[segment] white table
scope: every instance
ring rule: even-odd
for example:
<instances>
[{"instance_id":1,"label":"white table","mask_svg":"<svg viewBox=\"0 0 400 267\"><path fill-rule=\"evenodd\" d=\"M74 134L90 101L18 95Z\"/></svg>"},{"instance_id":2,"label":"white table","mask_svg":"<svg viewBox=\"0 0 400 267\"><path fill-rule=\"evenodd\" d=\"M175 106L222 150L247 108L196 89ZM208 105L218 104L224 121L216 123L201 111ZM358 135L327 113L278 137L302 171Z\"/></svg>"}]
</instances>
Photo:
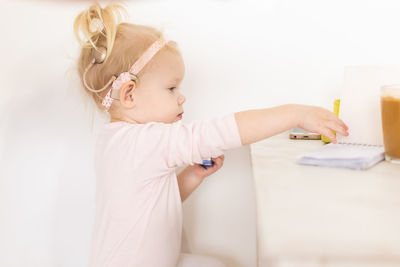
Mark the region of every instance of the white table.
<instances>
[{"instance_id":1,"label":"white table","mask_svg":"<svg viewBox=\"0 0 400 267\"><path fill-rule=\"evenodd\" d=\"M289 131L250 145L253 172L257 205L257 227L258 259L259 267L292 266L344 266L348 267L363 266L385 267L390 266L400 266L400 166L383 161L365 171L300 165L296 164L296 157L301 154L318 148L324 144L319 140L289 140Z\"/></svg>"}]
</instances>

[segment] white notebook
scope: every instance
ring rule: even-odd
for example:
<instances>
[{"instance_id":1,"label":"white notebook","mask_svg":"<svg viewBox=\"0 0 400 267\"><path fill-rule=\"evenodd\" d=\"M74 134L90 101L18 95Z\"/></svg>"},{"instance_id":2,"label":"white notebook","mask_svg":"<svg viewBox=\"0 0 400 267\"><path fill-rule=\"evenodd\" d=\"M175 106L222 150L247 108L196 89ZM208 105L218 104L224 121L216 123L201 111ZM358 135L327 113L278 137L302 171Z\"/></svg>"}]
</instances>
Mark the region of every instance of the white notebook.
<instances>
[{"instance_id":1,"label":"white notebook","mask_svg":"<svg viewBox=\"0 0 400 267\"><path fill-rule=\"evenodd\" d=\"M323 146L315 151L298 156L298 164L334 167L339 167L364 170L369 168L384 159L383 134L382 136L380 97L380 88L382 85L395 84L400 84L400 65L376 65L374 66L347 66L345 69L344 80L340 95L340 103L339 116L349 127L349 136L343 136L337 134L337 144L331 143Z\"/></svg>"},{"instance_id":2,"label":"white notebook","mask_svg":"<svg viewBox=\"0 0 400 267\"><path fill-rule=\"evenodd\" d=\"M303 155L299 159L297 163L305 165L310 165L356 169L363 170L367 169L384 159L384 148L381 146L370 146L354 144L346 144L340 143L336 144L330 143L325 145L317 150Z\"/></svg>"}]
</instances>

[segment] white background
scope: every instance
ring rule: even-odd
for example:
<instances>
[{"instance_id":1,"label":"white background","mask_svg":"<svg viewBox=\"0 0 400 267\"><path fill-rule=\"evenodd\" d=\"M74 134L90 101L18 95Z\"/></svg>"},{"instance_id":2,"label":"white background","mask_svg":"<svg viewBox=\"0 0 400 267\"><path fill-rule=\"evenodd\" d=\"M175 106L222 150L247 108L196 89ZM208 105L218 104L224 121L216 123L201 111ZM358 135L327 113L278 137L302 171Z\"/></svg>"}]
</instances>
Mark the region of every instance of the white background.
<instances>
[{"instance_id":1,"label":"white background","mask_svg":"<svg viewBox=\"0 0 400 267\"><path fill-rule=\"evenodd\" d=\"M94 208L94 176L92 155L97 129L107 118L85 106L74 68L79 48L73 33L73 21L78 13L89 6L90 2L74 1L2 1L0 21L1 42L0 79L0 163L0 251L0 266L86 266ZM399 62L400 33L400 5L397 1L359 0L322 1L318 0L188 1L128 1L129 22L165 28L180 47L186 66L186 74L182 86L186 96L184 121L207 118L247 109L270 107L286 103L312 104L331 109L342 82L344 65L395 64ZM254 229L246 229L255 223L248 147L225 153L225 166L203 184L184 204L186 224L194 251L214 254L232 266L255 266L255 249L252 245ZM237 224L227 229L225 223L231 221ZM236 244L234 240L243 240L243 248ZM210 234L202 239L201 231ZM244 229L241 237L238 229ZM205 212L214 206L210 213Z\"/></svg>"}]
</instances>

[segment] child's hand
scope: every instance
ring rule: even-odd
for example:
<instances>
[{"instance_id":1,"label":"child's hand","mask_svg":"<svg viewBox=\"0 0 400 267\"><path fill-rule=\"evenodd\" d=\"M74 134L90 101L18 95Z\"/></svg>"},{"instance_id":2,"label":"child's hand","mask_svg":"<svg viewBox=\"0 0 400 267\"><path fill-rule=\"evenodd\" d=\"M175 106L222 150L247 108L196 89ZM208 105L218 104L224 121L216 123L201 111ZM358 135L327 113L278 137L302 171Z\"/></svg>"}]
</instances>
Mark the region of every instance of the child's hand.
<instances>
[{"instance_id":1,"label":"child's hand","mask_svg":"<svg viewBox=\"0 0 400 267\"><path fill-rule=\"evenodd\" d=\"M299 115L299 122L298 127L305 129L307 131L314 132L325 135L327 137L334 143L337 143L336 138L332 131L334 131L344 136L348 136L348 126L333 113L326 109L320 107L303 105L297 105L297 110L294 111Z\"/></svg>"},{"instance_id":2,"label":"child's hand","mask_svg":"<svg viewBox=\"0 0 400 267\"><path fill-rule=\"evenodd\" d=\"M224 155L222 155L216 158L212 158L210 159L214 162L213 166L207 166L207 169L205 169L198 164L195 164L193 169L194 171L194 172L198 178L203 178L208 176L215 172L222 167L224 159Z\"/></svg>"}]
</instances>

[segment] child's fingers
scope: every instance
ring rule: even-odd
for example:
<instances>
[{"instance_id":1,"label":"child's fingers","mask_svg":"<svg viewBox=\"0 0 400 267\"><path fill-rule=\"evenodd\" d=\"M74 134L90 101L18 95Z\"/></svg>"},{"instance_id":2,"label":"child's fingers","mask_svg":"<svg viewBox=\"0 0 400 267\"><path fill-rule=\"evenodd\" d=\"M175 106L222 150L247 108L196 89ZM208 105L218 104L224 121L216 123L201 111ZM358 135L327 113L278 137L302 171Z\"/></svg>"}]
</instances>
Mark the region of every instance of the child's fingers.
<instances>
[{"instance_id":1,"label":"child's fingers","mask_svg":"<svg viewBox=\"0 0 400 267\"><path fill-rule=\"evenodd\" d=\"M337 143L336 137L335 136L332 131L328 128L323 128L320 130L321 134L322 134L328 138L329 138L332 143Z\"/></svg>"},{"instance_id":2,"label":"child's fingers","mask_svg":"<svg viewBox=\"0 0 400 267\"><path fill-rule=\"evenodd\" d=\"M217 160L218 159L219 159L223 161L224 159L224 155L223 154L221 155L216 158L212 158L213 161Z\"/></svg>"},{"instance_id":3,"label":"child's fingers","mask_svg":"<svg viewBox=\"0 0 400 267\"><path fill-rule=\"evenodd\" d=\"M215 160L217 160L218 166L222 165L223 161L223 158L221 157L219 157Z\"/></svg>"},{"instance_id":4,"label":"child's fingers","mask_svg":"<svg viewBox=\"0 0 400 267\"><path fill-rule=\"evenodd\" d=\"M330 112L330 119L335 122L339 123L345 130L348 130L348 126L337 116L332 112Z\"/></svg>"},{"instance_id":5,"label":"child's fingers","mask_svg":"<svg viewBox=\"0 0 400 267\"><path fill-rule=\"evenodd\" d=\"M332 130L338 133L339 133L344 136L347 136L347 132L343 126L339 125L339 124L332 121L328 121L327 123L326 121L326 126L330 128Z\"/></svg>"},{"instance_id":6,"label":"child's fingers","mask_svg":"<svg viewBox=\"0 0 400 267\"><path fill-rule=\"evenodd\" d=\"M340 124L345 130L348 130L349 128L341 119L337 118L336 117L335 122L336 122Z\"/></svg>"},{"instance_id":7,"label":"child's fingers","mask_svg":"<svg viewBox=\"0 0 400 267\"><path fill-rule=\"evenodd\" d=\"M341 119L337 118L337 122L347 133L347 131L349 128Z\"/></svg>"},{"instance_id":8,"label":"child's fingers","mask_svg":"<svg viewBox=\"0 0 400 267\"><path fill-rule=\"evenodd\" d=\"M223 154L222 156L220 156L216 158L212 158L214 162L214 166L218 167L222 166L224 158Z\"/></svg>"},{"instance_id":9,"label":"child's fingers","mask_svg":"<svg viewBox=\"0 0 400 267\"><path fill-rule=\"evenodd\" d=\"M339 120L340 122L347 131L349 128L340 118Z\"/></svg>"}]
</instances>

